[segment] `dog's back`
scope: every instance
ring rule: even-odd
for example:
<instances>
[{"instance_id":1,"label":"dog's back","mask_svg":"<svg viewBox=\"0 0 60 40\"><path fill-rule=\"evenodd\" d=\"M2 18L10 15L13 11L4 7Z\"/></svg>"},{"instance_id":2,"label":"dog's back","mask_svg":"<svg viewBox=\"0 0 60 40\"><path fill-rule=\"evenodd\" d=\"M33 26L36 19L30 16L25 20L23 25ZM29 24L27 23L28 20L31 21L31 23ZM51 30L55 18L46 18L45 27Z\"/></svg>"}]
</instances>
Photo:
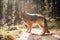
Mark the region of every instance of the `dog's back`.
<instances>
[{"instance_id":1,"label":"dog's back","mask_svg":"<svg viewBox=\"0 0 60 40\"><path fill-rule=\"evenodd\" d=\"M28 17L31 21L35 21L39 19L42 19L44 17L42 15L38 14L33 14L27 13Z\"/></svg>"},{"instance_id":2,"label":"dog's back","mask_svg":"<svg viewBox=\"0 0 60 40\"><path fill-rule=\"evenodd\" d=\"M45 18L40 14L36 14L26 13L21 13L20 16L22 17L19 17L23 19L21 20L27 21L25 20L29 21L34 22L38 20L39 18L41 20Z\"/></svg>"}]
</instances>

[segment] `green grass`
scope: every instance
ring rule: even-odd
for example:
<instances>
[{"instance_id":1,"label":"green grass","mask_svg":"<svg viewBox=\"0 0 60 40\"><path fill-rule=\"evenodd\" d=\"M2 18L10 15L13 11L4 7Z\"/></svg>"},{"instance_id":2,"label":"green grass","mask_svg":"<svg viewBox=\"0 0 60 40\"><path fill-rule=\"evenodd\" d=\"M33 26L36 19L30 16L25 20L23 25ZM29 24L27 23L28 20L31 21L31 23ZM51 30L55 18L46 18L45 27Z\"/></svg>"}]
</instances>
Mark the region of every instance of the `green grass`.
<instances>
[{"instance_id":1,"label":"green grass","mask_svg":"<svg viewBox=\"0 0 60 40\"><path fill-rule=\"evenodd\" d=\"M0 33L1 37L0 35L0 40L16 40L17 37L20 36L21 30L22 32L23 25L15 25L10 27L13 27L9 30L8 31L8 26L4 25L4 26L0 28Z\"/></svg>"},{"instance_id":2,"label":"green grass","mask_svg":"<svg viewBox=\"0 0 60 40\"><path fill-rule=\"evenodd\" d=\"M60 35L60 29L51 29L50 32L55 34Z\"/></svg>"}]
</instances>

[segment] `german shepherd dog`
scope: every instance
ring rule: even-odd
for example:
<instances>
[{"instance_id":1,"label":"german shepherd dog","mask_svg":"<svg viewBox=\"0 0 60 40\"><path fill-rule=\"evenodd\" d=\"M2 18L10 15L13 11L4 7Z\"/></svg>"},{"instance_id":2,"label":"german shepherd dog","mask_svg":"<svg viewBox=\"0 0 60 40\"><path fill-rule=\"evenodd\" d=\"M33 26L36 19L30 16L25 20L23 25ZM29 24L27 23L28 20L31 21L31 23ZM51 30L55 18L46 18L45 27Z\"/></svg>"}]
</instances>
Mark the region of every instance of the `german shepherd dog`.
<instances>
[{"instance_id":1,"label":"german shepherd dog","mask_svg":"<svg viewBox=\"0 0 60 40\"><path fill-rule=\"evenodd\" d=\"M48 29L46 20L42 15L38 14L31 14L24 11L22 11L19 13L19 17L24 21L26 26L27 26L27 32L31 32L32 28L34 24L38 25L41 29L42 31L41 35L44 35L45 33L49 33L49 30Z\"/></svg>"}]
</instances>

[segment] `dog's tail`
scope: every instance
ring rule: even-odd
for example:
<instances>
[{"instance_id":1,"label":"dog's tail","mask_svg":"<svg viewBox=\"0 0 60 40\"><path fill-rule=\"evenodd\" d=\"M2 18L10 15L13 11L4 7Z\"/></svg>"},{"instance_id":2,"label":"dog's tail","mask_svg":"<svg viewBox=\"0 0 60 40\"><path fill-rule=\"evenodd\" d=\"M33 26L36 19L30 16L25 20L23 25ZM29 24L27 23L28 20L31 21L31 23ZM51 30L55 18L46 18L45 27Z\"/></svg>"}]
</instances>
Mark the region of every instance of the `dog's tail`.
<instances>
[{"instance_id":1,"label":"dog's tail","mask_svg":"<svg viewBox=\"0 0 60 40\"><path fill-rule=\"evenodd\" d=\"M46 32L49 33L50 33L48 29L47 21L44 17L44 23L46 28Z\"/></svg>"},{"instance_id":2,"label":"dog's tail","mask_svg":"<svg viewBox=\"0 0 60 40\"><path fill-rule=\"evenodd\" d=\"M47 21L44 17L44 23L46 27L48 27L47 22Z\"/></svg>"}]
</instances>

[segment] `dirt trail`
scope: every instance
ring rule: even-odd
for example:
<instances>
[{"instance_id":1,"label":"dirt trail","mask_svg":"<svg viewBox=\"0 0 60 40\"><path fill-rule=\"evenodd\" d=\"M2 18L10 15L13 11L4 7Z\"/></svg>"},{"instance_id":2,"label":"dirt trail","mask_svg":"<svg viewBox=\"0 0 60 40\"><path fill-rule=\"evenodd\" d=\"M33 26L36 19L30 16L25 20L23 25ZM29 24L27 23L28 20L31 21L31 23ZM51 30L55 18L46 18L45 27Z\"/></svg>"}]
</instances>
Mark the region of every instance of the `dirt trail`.
<instances>
[{"instance_id":1,"label":"dirt trail","mask_svg":"<svg viewBox=\"0 0 60 40\"><path fill-rule=\"evenodd\" d=\"M27 33L26 30L27 29L23 29L21 33L19 38L15 39L18 40L60 40L60 36L53 34L54 35L49 34L43 35L45 36L40 36L40 29L36 28L33 28L31 33Z\"/></svg>"}]
</instances>

